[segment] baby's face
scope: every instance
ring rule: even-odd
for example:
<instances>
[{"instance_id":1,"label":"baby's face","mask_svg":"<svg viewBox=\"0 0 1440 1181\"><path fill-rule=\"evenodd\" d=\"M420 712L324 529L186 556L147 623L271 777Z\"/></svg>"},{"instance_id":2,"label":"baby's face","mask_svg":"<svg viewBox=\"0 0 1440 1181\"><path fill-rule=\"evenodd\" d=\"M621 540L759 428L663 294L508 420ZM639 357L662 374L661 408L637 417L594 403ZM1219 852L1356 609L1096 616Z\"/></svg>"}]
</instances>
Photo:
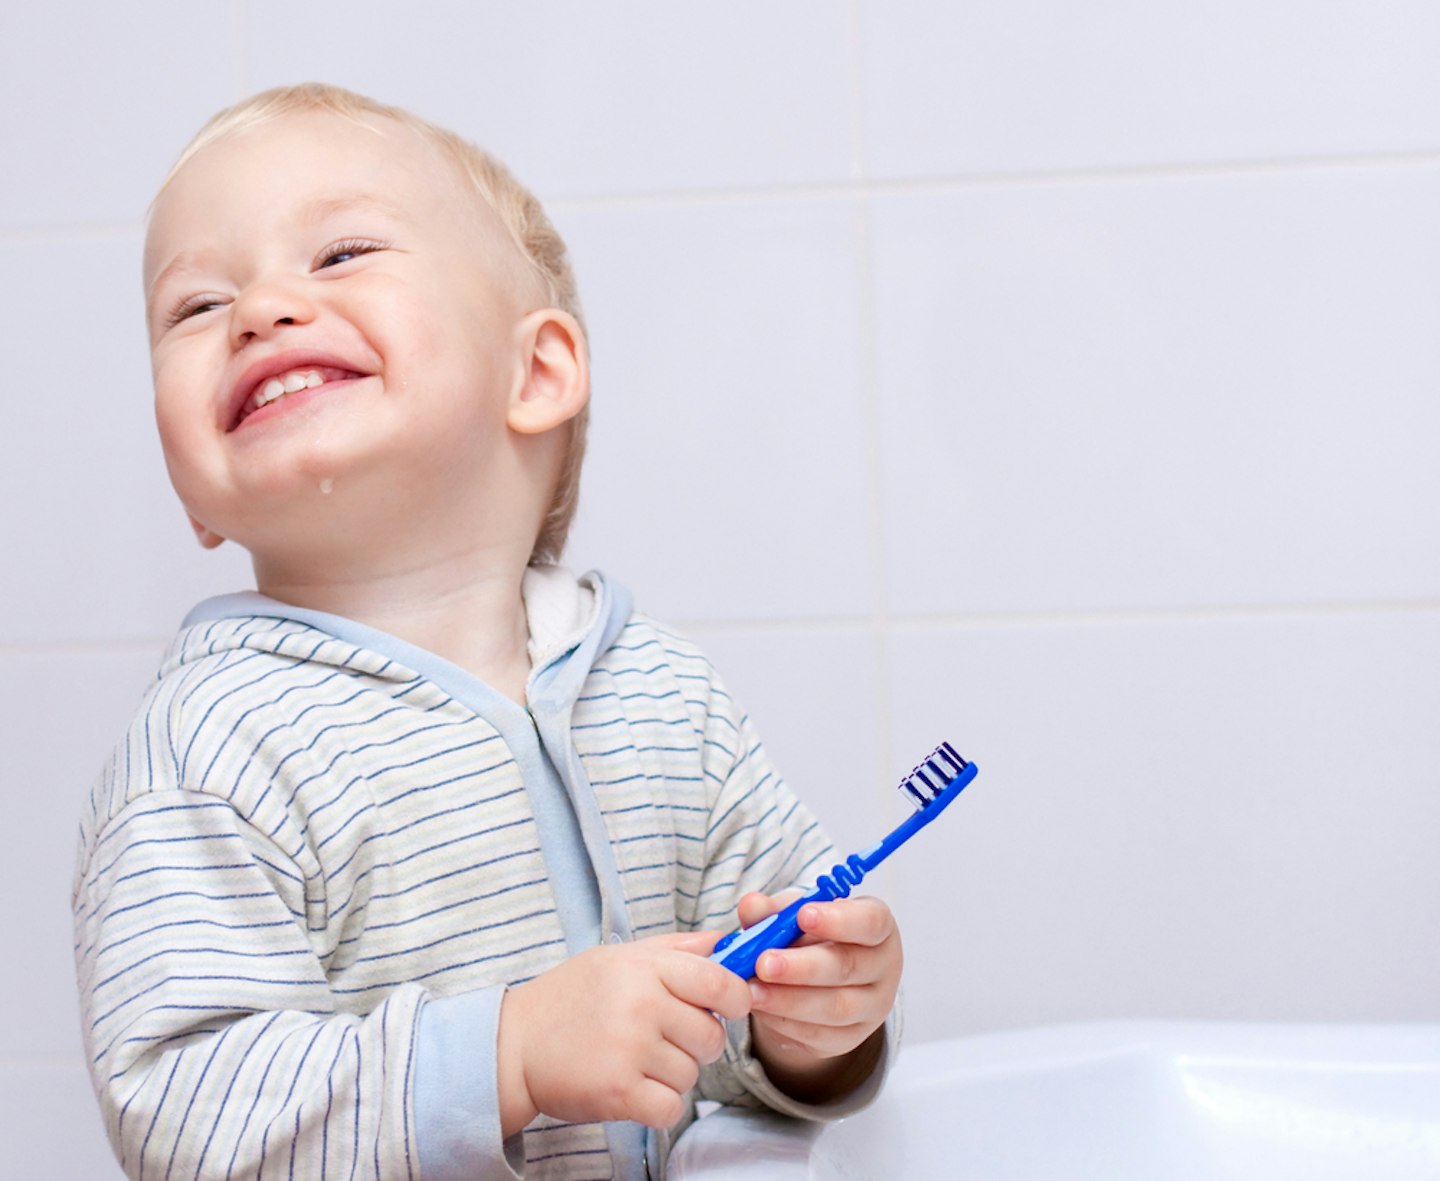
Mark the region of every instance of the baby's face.
<instances>
[{"instance_id":1,"label":"baby's face","mask_svg":"<svg viewBox=\"0 0 1440 1181\"><path fill-rule=\"evenodd\" d=\"M365 125L331 114L304 112L236 133L202 150L184 166L158 200L146 244L145 278L158 425L171 479L193 520L209 534L234 538L258 555L292 549L316 529L334 526L341 503L353 506L350 517L379 526L386 515L424 512L423 495L456 494L425 486L426 473L449 477L488 471L503 444L505 401L516 380L516 327L526 310L517 262L503 243L503 230L434 146L399 124L378 118Z\"/></svg>"}]
</instances>

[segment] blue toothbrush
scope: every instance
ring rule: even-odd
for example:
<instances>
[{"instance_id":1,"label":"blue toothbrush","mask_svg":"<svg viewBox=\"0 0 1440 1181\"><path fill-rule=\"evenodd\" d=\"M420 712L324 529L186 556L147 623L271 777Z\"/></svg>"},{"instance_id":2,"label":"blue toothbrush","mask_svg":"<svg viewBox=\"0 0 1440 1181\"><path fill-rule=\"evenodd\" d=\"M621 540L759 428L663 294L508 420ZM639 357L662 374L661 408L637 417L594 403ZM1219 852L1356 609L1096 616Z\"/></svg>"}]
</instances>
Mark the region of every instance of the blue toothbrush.
<instances>
[{"instance_id":1,"label":"blue toothbrush","mask_svg":"<svg viewBox=\"0 0 1440 1181\"><path fill-rule=\"evenodd\" d=\"M830 875L821 875L814 890L753 926L728 933L717 944L709 958L748 980L754 976L757 960L766 949L787 947L801 936L797 913L805 904L846 897L862 879L949 805L977 774L977 767L960 756L949 743L942 743L897 786L917 811L875 845L834 866Z\"/></svg>"}]
</instances>

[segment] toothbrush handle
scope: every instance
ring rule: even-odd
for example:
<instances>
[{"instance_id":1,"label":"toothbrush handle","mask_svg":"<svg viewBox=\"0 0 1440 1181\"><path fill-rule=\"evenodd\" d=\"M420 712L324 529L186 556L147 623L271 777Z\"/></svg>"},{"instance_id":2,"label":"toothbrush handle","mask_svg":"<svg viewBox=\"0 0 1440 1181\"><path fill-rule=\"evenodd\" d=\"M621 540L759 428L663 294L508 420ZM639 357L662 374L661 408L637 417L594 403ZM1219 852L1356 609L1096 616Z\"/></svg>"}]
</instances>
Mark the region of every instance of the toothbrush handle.
<instances>
[{"instance_id":1,"label":"toothbrush handle","mask_svg":"<svg viewBox=\"0 0 1440 1181\"><path fill-rule=\"evenodd\" d=\"M834 866L830 875L821 875L814 889L773 915L748 928L731 931L717 942L709 958L748 980L753 978L758 957L767 949L787 947L801 936L797 913L807 903L833 900L846 897L874 869L946 808L973 779L977 771L975 763L966 763L928 803L889 833L878 843Z\"/></svg>"},{"instance_id":2,"label":"toothbrush handle","mask_svg":"<svg viewBox=\"0 0 1440 1181\"><path fill-rule=\"evenodd\" d=\"M749 927L729 932L718 941L709 958L748 980L754 976L756 962L765 949L789 947L802 933L798 923L798 912L808 903L834 900L848 896L853 888L898 845L888 848L881 844L862 854L853 854L844 862L835 865L830 875L821 875L814 889L767 918Z\"/></svg>"},{"instance_id":3,"label":"toothbrush handle","mask_svg":"<svg viewBox=\"0 0 1440 1181\"><path fill-rule=\"evenodd\" d=\"M798 912L806 904L820 899L818 891L797 899L781 910L748 928L735 930L724 936L716 945L710 959L733 971L743 979L748 980L754 977L757 962L763 952L770 949L788 947L800 937L801 931L798 922Z\"/></svg>"}]
</instances>

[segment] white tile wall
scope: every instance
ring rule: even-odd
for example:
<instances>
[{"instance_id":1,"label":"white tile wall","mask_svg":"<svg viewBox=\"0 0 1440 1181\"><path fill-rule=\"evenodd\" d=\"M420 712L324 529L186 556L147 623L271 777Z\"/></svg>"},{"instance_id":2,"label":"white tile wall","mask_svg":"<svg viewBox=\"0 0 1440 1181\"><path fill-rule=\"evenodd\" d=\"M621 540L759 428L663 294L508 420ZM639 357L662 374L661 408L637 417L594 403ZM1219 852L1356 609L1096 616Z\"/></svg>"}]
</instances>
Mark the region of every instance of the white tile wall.
<instances>
[{"instance_id":1,"label":"white tile wall","mask_svg":"<svg viewBox=\"0 0 1440 1181\"><path fill-rule=\"evenodd\" d=\"M927 969L909 974L911 1030L921 1040L983 1028L1094 1016L1170 1016L1337 1020L1435 1020L1440 958L1427 939L1440 910L1440 866L1432 851L1440 815L1434 768L1440 764L1440 614L1375 611L1251 615L1204 614L1085 622L905 628L891 642L896 741L917 750L948 732L981 769L971 789L915 843L895 872L908 949Z\"/></svg>"},{"instance_id":2,"label":"white tile wall","mask_svg":"<svg viewBox=\"0 0 1440 1181\"><path fill-rule=\"evenodd\" d=\"M729 689L755 721L775 767L795 791L802 796L828 832L841 856L869 844L908 815L907 807L888 789L908 767L891 766L887 681L889 675L884 646L867 626L719 628L701 625L686 631L707 652Z\"/></svg>"},{"instance_id":3,"label":"white tile wall","mask_svg":"<svg viewBox=\"0 0 1440 1181\"><path fill-rule=\"evenodd\" d=\"M55 646L20 652L0 650L0 680L4 685L0 756L6 790L7 849L0 861L0 896L8 900L0 926L7 967L0 984L0 1136L8 1177L104 1180L121 1176L110 1155L85 1069L75 995L69 902L79 823L87 785L94 779L152 676L161 654L158 645L69 651Z\"/></svg>"},{"instance_id":4,"label":"white tile wall","mask_svg":"<svg viewBox=\"0 0 1440 1181\"><path fill-rule=\"evenodd\" d=\"M712 204L565 210L561 223L572 244L594 342L593 445L572 556L582 566L601 565L642 587L648 609L671 618L834 617L867 612L872 602L865 409L861 379L855 217L849 202L824 200L728 205L718 217Z\"/></svg>"},{"instance_id":5,"label":"white tile wall","mask_svg":"<svg viewBox=\"0 0 1440 1181\"><path fill-rule=\"evenodd\" d=\"M7 827L24 838L12 840L0 865L0 897L26 903L5 906L4 937L8 947L24 949L19 959L7 955L7 963L26 965L26 974L6 973L6 1003L0 1006L0 1058L10 1055L72 1057L80 1052L79 1024L74 1005L72 938L69 905L80 820L89 784L95 779L152 679L160 657L160 645L80 651L36 648L26 652L0 652L0 678L7 687L0 750L7 787ZM23 988L23 995L9 996L10 988Z\"/></svg>"},{"instance_id":6,"label":"white tile wall","mask_svg":"<svg viewBox=\"0 0 1440 1181\"><path fill-rule=\"evenodd\" d=\"M208 554L199 549L166 477L153 422L139 279L139 235L67 235L23 238L0 246L0 317L17 345L7 353L8 382L13 391L0 440L0 498L8 508L0 518L0 552L25 557L0 567L0 587L6 609L0 616L0 644L128 639L171 632L197 596L250 585L248 560L231 546Z\"/></svg>"},{"instance_id":7,"label":"white tile wall","mask_svg":"<svg viewBox=\"0 0 1440 1181\"><path fill-rule=\"evenodd\" d=\"M498 152L525 181L546 197L813 183L848 178L852 164L850 40L846 6L814 0L777 5L748 0L719 7L669 4L661 0L624 0L598 5L575 0L479 5L453 0L401 10L383 0L330 0L298 6L282 0L253 0L245 21L247 90L307 79L316 75L422 110Z\"/></svg>"},{"instance_id":8,"label":"white tile wall","mask_svg":"<svg viewBox=\"0 0 1440 1181\"><path fill-rule=\"evenodd\" d=\"M1320 7L1301 0L1212 0L1204 4L1134 4L1111 0L1071 6L1051 0L990 0L950 5L923 0L860 0L866 175L897 178L1138 167L1424 151L1440 149L1440 79L1429 64L1440 50L1440 11L1417 0L1329 0Z\"/></svg>"},{"instance_id":9,"label":"white tile wall","mask_svg":"<svg viewBox=\"0 0 1440 1181\"><path fill-rule=\"evenodd\" d=\"M1432 396L1440 353L1435 317L1440 310L1440 162L1402 167L989 187L878 198L874 209L877 365L889 412L882 415L887 586L894 610L929 612L1423 597L1440 584L1440 548L1430 545L1440 480L1430 441L1440 436L1440 400ZM929 578L913 578L909 556L923 553Z\"/></svg>"},{"instance_id":10,"label":"white tile wall","mask_svg":"<svg viewBox=\"0 0 1440 1181\"><path fill-rule=\"evenodd\" d=\"M73 1061L64 1062L0 1059L0 1123L6 1155L7 1175L17 1178L52 1179L56 1181L122 1181L123 1174L111 1153L83 1064Z\"/></svg>"},{"instance_id":11,"label":"white tile wall","mask_svg":"<svg viewBox=\"0 0 1440 1181\"><path fill-rule=\"evenodd\" d=\"M134 10L65 3L15 9L0 36L0 154L0 320L9 383L0 440L0 748L12 824L27 833L0 865L7 917L0 1013L0 1155L24 1176L113 1176L82 1072L65 913L76 820L86 791L182 611L198 597L249 581L243 554L197 550L163 478L151 424L136 270L143 209L170 160L212 109L258 86L319 76L412 106L488 143L545 197L572 242L593 331L596 375L594 445L572 557L631 583L642 606L701 638L755 717L782 769L848 849L896 818L889 784L943 736L981 763L981 778L950 815L874 880L904 923L911 1038L1104 1014L1440 1021L1435 857L1440 647L1436 375L1440 370L1440 17L1426 0L1077 6L1046 0L699 6L647 2L397 6L245 0L211 6L165 2Z\"/></svg>"},{"instance_id":12,"label":"white tile wall","mask_svg":"<svg viewBox=\"0 0 1440 1181\"><path fill-rule=\"evenodd\" d=\"M234 98L229 68L231 17L228 6L163 0L140 7L97 5L78 0L58 0L41 5L7 4L0 41L0 151L8 181L0 187L0 225L10 229L82 222L125 222L140 218L180 146L210 111Z\"/></svg>"}]
</instances>

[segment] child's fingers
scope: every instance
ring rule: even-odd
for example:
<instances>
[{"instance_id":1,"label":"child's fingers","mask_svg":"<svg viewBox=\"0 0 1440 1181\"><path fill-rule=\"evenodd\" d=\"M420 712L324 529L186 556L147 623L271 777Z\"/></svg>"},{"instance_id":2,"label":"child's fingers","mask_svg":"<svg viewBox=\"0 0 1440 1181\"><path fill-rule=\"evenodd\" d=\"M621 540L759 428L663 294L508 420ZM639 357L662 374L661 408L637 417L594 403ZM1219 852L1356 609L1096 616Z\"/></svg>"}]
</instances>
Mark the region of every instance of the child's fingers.
<instances>
[{"instance_id":1,"label":"child's fingers","mask_svg":"<svg viewBox=\"0 0 1440 1181\"><path fill-rule=\"evenodd\" d=\"M736 974L721 966L697 955L665 956L659 967L660 980L671 995L691 1006L733 1019L746 1016L750 1011L751 999L748 987Z\"/></svg>"},{"instance_id":2,"label":"child's fingers","mask_svg":"<svg viewBox=\"0 0 1440 1181\"><path fill-rule=\"evenodd\" d=\"M689 1005L677 1006L666 1016L661 1032L668 1043L681 1051L696 1063L703 1065L716 1061L723 1053L726 1043L726 1033L723 1025L712 1013Z\"/></svg>"},{"instance_id":3,"label":"child's fingers","mask_svg":"<svg viewBox=\"0 0 1440 1181\"><path fill-rule=\"evenodd\" d=\"M825 964L815 970L808 961L798 965L791 961L781 973L757 977L751 984L752 1012L769 1016L788 1017L830 1027L851 1025L883 1013L889 1006L878 980L866 979L849 984L816 982L816 977L825 980L834 978L834 970Z\"/></svg>"},{"instance_id":4,"label":"child's fingers","mask_svg":"<svg viewBox=\"0 0 1440 1181\"><path fill-rule=\"evenodd\" d=\"M690 1088L677 1088L647 1076L641 1079L627 1096L623 1109L619 1113L603 1117L611 1119L629 1119L657 1129L670 1127L680 1119L685 1109L683 1092Z\"/></svg>"},{"instance_id":5,"label":"child's fingers","mask_svg":"<svg viewBox=\"0 0 1440 1181\"><path fill-rule=\"evenodd\" d=\"M848 1025L832 1025L779 1016L767 1015L766 1022L772 1035L782 1041L804 1046L812 1053L821 1057L828 1057L846 1053L865 1040L876 1028L870 1021L858 1022Z\"/></svg>"},{"instance_id":6,"label":"child's fingers","mask_svg":"<svg viewBox=\"0 0 1440 1181\"><path fill-rule=\"evenodd\" d=\"M684 951L699 956L708 956L723 933L719 931L702 931L678 932L653 936L637 941L637 944L649 944L674 950Z\"/></svg>"},{"instance_id":7,"label":"child's fingers","mask_svg":"<svg viewBox=\"0 0 1440 1181\"><path fill-rule=\"evenodd\" d=\"M699 1065L694 1058L682 1049L667 1041L663 1041L652 1048L644 1068L644 1076L682 1095L695 1085L699 1074Z\"/></svg>"},{"instance_id":8,"label":"child's fingers","mask_svg":"<svg viewBox=\"0 0 1440 1181\"><path fill-rule=\"evenodd\" d=\"M764 982L832 988L847 985L864 985L879 979L887 970L892 958L898 963L900 954L898 930L888 905L873 897L854 897L843 901L807 904L799 913L799 922L809 938L789 948L765 951L757 963L756 977Z\"/></svg>"},{"instance_id":9,"label":"child's fingers","mask_svg":"<svg viewBox=\"0 0 1440 1181\"><path fill-rule=\"evenodd\" d=\"M862 986L873 982L880 976L883 966L874 950L854 945L825 942L811 945L768 950L762 954L756 965L756 980L765 983L832 989L847 986Z\"/></svg>"},{"instance_id":10,"label":"child's fingers","mask_svg":"<svg viewBox=\"0 0 1440 1181\"><path fill-rule=\"evenodd\" d=\"M814 938L870 947L879 946L896 932L896 923L890 908L881 900L872 896L854 896L848 899L808 904L800 909L798 919L801 929Z\"/></svg>"},{"instance_id":11,"label":"child's fingers","mask_svg":"<svg viewBox=\"0 0 1440 1181\"><path fill-rule=\"evenodd\" d=\"M806 903L797 917L805 937L788 948L766 950L756 964L756 978L750 985L752 1000L752 1026L763 1056L779 1055L775 1062L793 1061L801 1050L815 1059L838 1058L853 1051L883 1023L896 995L903 957L899 932L888 906L873 897L856 897L825 903Z\"/></svg>"},{"instance_id":12,"label":"child's fingers","mask_svg":"<svg viewBox=\"0 0 1440 1181\"><path fill-rule=\"evenodd\" d=\"M801 890L792 888L773 896L758 892L754 892L744 895L740 900L737 907L738 916L741 926L747 928L783 908L802 894Z\"/></svg>"}]
</instances>

